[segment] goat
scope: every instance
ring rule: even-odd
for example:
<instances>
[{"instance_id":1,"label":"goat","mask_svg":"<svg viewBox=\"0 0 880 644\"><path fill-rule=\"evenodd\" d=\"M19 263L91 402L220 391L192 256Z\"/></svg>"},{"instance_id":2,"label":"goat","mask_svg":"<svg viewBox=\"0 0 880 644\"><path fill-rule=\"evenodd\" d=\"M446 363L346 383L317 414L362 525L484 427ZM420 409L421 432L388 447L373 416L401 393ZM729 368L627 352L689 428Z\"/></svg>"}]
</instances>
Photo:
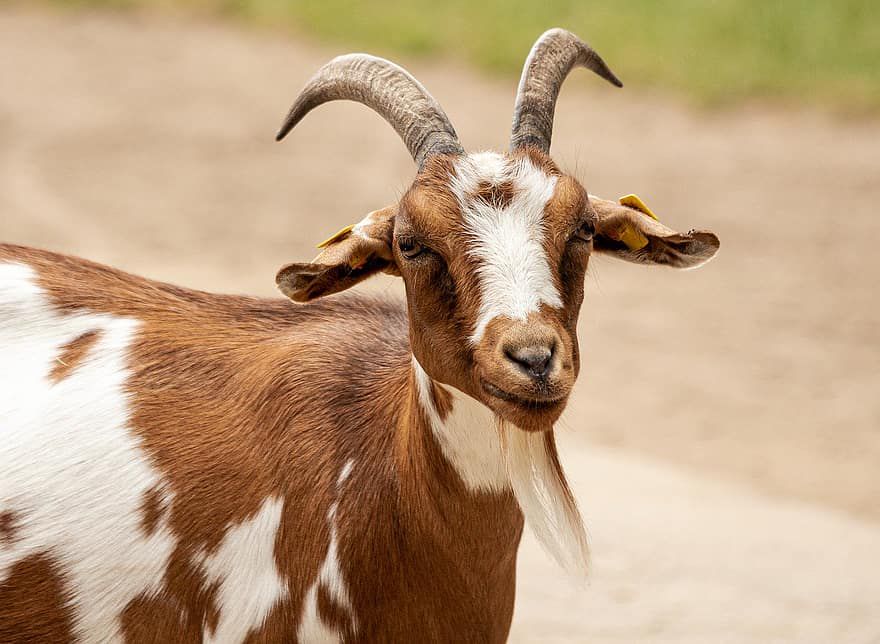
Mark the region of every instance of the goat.
<instances>
[{"instance_id":1,"label":"goat","mask_svg":"<svg viewBox=\"0 0 880 644\"><path fill-rule=\"evenodd\" d=\"M558 460L553 431L580 369L576 328L588 261L592 251L644 264L695 267L712 258L720 244L711 232L678 233L661 224L635 197L614 202L593 197L548 156L559 87L574 65L587 67L617 86L621 83L589 45L557 28L539 38L526 62L519 87L509 153L465 153L443 109L407 71L385 60L361 54L338 57L321 68L298 96L277 137L282 138L314 107L337 98L358 101L380 113L399 132L419 170L400 202L372 213L324 243L315 261L285 265L275 278L281 291L295 302L210 294L159 283L77 258L6 244L0 253L0 640L36 642L413 642L500 642L506 638L512 618L517 551L524 522L566 570L584 572L588 553L582 521ZM357 294L328 297L382 271L403 278L406 304Z\"/></svg>"}]
</instances>

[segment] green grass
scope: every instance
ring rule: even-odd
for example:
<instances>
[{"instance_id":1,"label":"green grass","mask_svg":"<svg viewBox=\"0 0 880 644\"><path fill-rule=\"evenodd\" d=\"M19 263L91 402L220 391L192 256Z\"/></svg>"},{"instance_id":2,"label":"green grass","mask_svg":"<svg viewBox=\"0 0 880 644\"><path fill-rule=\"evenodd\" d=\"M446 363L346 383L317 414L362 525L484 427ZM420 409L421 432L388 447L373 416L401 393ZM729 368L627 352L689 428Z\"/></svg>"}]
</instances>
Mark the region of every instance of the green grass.
<instances>
[{"instance_id":1,"label":"green grass","mask_svg":"<svg viewBox=\"0 0 880 644\"><path fill-rule=\"evenodd\" d=\"M628 85L666 88L705 103L721 103L754 98L776 98L799 104L821 104L848 110L880 111L880 2L876 0L517 0L377 0L74 0L74 4L125 8L158 5L241 19L264 26L280 27L339 45L340 50L365 50L384 55L456 57L495 73L517 75L532 42L545 28L562 25L588 40Z\"/></svg>"}]
</instances>

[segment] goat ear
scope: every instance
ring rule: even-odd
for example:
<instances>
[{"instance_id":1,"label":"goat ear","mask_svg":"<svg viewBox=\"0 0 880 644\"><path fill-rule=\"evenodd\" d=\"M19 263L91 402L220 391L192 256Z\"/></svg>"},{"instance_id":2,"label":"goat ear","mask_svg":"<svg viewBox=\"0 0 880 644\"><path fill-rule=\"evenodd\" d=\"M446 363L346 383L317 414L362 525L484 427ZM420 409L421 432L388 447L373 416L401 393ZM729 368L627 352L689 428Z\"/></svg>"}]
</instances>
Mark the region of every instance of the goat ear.
<instances>
[{"instance_id":1,"label":"goat ear","mask_svg":"<svg viewBox=\"0 0 880 644\"><path fill-rule=\"evenodd\" d=\"M396 207L391 207L372 212L358 224L346 227L319 245L321 252L311 263L294 263L283 266L276 276L276 284L283 294L298 302L307 302L320 297L342 291L379 272L398 274L391 247Z\"/></svg>"},{"instance_id":2,"label":"goat ear","mask_svg":"<svg viewBox=\"0 0 880 644\"><path fill-rule=\"evenodd\" d=\"M686 234L680 233L661 224L656 216L636 195L629 195L616 202L606 200L590 195L590 202L598 216L594 246L595 251L611 255L634 263L662 265L685 269L699 267L714 257L720 246L720 241L713 232L702 230L691 230Z\"/></svg>"}]
</instances>

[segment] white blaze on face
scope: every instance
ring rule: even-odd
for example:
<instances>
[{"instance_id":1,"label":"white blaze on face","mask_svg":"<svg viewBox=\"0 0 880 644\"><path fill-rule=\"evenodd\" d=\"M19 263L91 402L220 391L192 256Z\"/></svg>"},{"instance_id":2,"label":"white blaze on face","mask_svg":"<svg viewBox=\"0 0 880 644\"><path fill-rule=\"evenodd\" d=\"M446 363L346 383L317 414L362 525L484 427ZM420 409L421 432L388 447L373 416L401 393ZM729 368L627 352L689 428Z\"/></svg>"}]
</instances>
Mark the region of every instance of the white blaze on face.
<instances>
[{"instance_id":1,"label":"white blaze on face","mask_svg":"<svg viewBox=\"0 0 880 644\"><path fill-rule=\"evenodd\" d=\"M128 349L139 323L134 320L91 312L62 313L54 309L47 294L38 286L35 272L25 264L0 263L0 512L12 512L16 518L14 539L0 542L0 586L18 561L43 552L57 564L67 584L75 634L80 641L121 642L120 615L130 601L141 594L159 591L175 539L164 518L150 535L143 533L141 508L147 491L163 485L160 476L129 426L130 413L126 390ZM64 346L87 332L97 332L93 346L62 380L53 383L50 374Z\"/></svg>"},{"instance_id":2,"label":"white blaze on face","mask_svg":"<svg viewBox=\"0 0 880 644\"><path fill-rule=\"evenodd\" d=\"M557 178L548 176L526 158L512 159L493 152L482 152L463 157L455 164L456 176L452 178L451 184L462 211L464 225L472 240L469 252L479 260L478 276L481 294L479 313L471 339L474 344L481 339L489 322L498 317L523 320L543 304L557 308L563 306L544 248L544 208L553 195ZM510 202L502 206L471 198L483 182L493 185L508 181L513 185L514 195Z\"/></svg>"}]
</instances>

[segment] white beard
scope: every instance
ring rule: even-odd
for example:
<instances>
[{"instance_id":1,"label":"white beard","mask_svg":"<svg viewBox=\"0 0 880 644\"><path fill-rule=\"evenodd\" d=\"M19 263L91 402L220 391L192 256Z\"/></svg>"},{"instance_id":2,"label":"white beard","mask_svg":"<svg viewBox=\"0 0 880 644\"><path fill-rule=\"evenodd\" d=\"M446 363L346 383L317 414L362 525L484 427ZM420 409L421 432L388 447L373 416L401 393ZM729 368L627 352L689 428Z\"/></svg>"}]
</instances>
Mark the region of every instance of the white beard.
<instances>
[{"instance_id":1,"label":"white beard","mask_svg":"<svg viewBox=\"0 0 880 644\"><path fill-rule=\"evenodd\" d=\"M503 455L511 487L527 523L544 549L565 570L577 577L585 577L589 566L589 548L582 519L557 457L554 435L551 430L544 432L526 432L500 420L498 430L501 437Z\"/></svg>"}]
</instances>

